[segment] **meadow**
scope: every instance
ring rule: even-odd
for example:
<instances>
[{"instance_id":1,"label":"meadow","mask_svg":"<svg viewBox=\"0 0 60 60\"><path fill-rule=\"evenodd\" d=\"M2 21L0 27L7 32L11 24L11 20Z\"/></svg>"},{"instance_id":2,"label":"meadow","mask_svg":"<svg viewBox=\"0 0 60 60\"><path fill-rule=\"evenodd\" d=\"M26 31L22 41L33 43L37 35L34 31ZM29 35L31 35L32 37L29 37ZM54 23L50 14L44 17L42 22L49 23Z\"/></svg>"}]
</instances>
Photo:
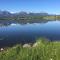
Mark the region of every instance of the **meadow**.
<instances>
[{"instance_id":1,"label":"meadow","mask_svg":"<svg viewBox=\"0 0 60 60\"><path fill-rule=\"evenodd\" d=\"M44 39L38 39L32 46L28 47L23 47L22 45L18 44L16 46L4 48L6 49L2 51L0 51L0 60L60 60L60 41L54 41L52 42L48 40Z\"/></svg>"}]
</instances>

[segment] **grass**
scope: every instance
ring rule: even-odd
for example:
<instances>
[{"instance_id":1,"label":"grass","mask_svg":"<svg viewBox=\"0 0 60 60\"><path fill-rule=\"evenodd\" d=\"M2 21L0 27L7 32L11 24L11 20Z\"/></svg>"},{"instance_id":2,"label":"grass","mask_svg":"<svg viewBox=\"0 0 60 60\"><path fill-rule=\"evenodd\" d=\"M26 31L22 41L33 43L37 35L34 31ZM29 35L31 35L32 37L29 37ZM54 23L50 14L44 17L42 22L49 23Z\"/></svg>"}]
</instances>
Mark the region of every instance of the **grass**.
<instances>
[{"instance_id":1,"label":"grass","mask_svg":"<svg viewBox=\"0 0 60 60\"><path fill-rule=\"evenodd\" d=\"M35 47L31 46L33 47L28 47L24 48L20 45L17 45L13 47L9 48L6 48L8 49L1 52L0 53L0 60L60 60L60 42L58 41L51 42L46 40L47 39L43 40L45 39L39 39L36 41L37 45ZM34 44L33 43L33 45L34 45Z\"/></svg>"}]
</instances>

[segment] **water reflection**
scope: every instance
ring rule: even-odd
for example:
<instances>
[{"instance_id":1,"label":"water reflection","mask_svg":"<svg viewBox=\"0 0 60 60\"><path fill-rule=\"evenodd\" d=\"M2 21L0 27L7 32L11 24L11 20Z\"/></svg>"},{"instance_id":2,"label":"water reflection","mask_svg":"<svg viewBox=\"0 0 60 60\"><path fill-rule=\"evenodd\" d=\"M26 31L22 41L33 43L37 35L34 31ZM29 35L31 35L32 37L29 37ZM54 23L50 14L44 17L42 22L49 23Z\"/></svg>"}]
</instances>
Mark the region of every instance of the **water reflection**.
<instances>
[{"instance_id":1,"label":"water reflection","mask_svg":"<svg viewBox=\"0 0 60 60\"><path fill-rule=\"evenodd\" d=\"M26 24L30 24L35 23L33 24L38 23L47 23L49 21L38 21L40 20L34 21L35 20L31 21L26 21L20 20L20 21L8 20L10 21L7 20L3 21L5 20L0 20L0 26L7 26L13 24L20 24L25 25Z\"/></svg>"},{"instance_id":2,"label":"water reflection","mask_svg":"<svg viewBox=\"0 0 60 60\"><path fill-rule=\"evenodd\" d=\"M9 22L4 21L6 22L0 22L0 47L9 46L19 43L23 43L21 44L33 42L38 38L41 37L49 38L47 39L54 40L60 40L60 21L51 21L44 23L30 23L22 24L21 22L21 24L17 22L12 21L14 22L11 21Z\"/></svg>"}]
</instances>

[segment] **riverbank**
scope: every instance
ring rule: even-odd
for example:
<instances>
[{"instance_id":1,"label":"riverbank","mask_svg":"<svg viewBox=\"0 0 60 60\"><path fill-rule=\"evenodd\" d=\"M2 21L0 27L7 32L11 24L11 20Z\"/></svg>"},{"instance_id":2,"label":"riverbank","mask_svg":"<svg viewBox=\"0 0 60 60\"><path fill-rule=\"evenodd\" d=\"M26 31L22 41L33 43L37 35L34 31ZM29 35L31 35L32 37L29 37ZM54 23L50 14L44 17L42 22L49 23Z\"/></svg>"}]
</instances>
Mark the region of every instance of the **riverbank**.
<instances>
[{"instance_id":1,"label":"riverbank","mask_svg":"<svg viewBox=\"0 0 60 60\"><path fill-rule=\"evenodd\" d=\"M23 45L17 45L12 47L8 47L8 48L0 52L0 60L60 60L60 41L56 41L52 42L45 39L39 39L32 45L27 44L30 46L25 45L25 47L21 46Z\"/></svg>"}]
</instances>

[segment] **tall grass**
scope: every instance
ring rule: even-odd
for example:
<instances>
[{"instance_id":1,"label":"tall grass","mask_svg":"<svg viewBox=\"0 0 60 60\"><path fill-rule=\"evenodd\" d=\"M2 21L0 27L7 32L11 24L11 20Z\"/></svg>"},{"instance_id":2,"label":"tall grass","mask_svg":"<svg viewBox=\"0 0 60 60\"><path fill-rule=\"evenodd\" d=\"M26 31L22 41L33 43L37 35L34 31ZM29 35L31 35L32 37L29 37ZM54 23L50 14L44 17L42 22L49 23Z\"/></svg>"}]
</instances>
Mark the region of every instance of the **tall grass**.
<instances>
[{"instance_id":1,"label":"tall grass","mask_svg":"<svg viewBox=\"0 0 60 60\"><path fill-rule=\"evenodd\" d=\"M57 41L53 42L48 41L43 39L38 39L36 43L37 43L37 46L33 47L32 45L32 47L28 47L24 48L20 45L17 45L11 48L8 48L7 50L0 52L0 60L60 60L60 42ZM34 45L34 44L33 43L33 45Z\"/></svg>"}]
</instances>

